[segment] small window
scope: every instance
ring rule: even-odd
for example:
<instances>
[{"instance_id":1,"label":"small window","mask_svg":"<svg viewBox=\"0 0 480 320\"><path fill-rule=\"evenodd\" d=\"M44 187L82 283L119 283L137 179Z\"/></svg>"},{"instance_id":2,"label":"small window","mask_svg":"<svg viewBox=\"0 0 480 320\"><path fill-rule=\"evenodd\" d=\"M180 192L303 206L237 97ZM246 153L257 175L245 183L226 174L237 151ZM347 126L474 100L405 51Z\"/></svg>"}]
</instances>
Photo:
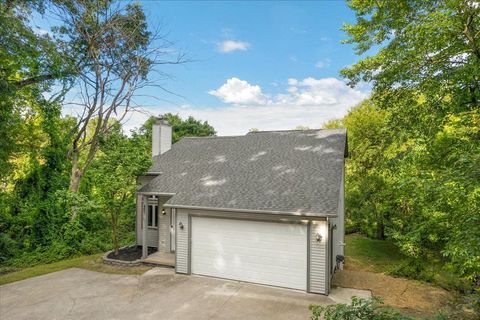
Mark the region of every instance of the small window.
<instances>
[{"instance_id":1,"label":"small window","mask_svg":"<svg viewBox=\"0 0 480 320\"><path fill-rule=\"evenodd\" d=\"M148 227L157 227L158 225L158 205L154 204L149 204L148 207Z\"/></svg>"}]
</instances>

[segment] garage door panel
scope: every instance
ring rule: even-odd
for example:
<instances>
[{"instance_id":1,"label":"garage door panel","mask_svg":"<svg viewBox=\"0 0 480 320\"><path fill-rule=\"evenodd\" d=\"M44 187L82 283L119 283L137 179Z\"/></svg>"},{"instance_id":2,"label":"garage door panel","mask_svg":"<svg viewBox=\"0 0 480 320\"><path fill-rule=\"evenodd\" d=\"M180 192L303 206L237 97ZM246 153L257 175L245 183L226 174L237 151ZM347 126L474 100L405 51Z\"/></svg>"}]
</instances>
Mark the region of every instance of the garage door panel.
<instances>
[{"instance_id":1,"label":"garage door panel","mask_svg":"<svg viewBox=\"0 0 480 320\"><path fill-rule=\"evenodd\" d=\"M306 265L307 255L306 251L307 229L305 225L241 220L193 217L192 222L192 273L210 276L299 289L306 290Z\"/></svg>"}]
</instances>

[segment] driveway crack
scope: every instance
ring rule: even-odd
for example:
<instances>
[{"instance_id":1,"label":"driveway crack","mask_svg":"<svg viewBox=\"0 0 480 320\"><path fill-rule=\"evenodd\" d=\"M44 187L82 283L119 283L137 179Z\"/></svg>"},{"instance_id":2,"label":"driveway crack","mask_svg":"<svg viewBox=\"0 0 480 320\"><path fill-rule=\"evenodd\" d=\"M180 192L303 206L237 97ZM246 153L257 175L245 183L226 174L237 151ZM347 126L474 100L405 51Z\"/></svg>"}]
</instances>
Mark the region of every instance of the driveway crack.
<instances>
[{"instance_id":1,"label":"driveway crack","mask_svg":"<svg viewBox=\"0 0 480 320\"><path fill-rule=\"evenodd\" d=\"M210 319L213 319L217 313L218 314L224 307L232 298L232 297L236 296L238 292L243 286L243 284L240 284L239 286L232 295L230 295L214 313L209 316Z\"/></svg>"}]
</instances>

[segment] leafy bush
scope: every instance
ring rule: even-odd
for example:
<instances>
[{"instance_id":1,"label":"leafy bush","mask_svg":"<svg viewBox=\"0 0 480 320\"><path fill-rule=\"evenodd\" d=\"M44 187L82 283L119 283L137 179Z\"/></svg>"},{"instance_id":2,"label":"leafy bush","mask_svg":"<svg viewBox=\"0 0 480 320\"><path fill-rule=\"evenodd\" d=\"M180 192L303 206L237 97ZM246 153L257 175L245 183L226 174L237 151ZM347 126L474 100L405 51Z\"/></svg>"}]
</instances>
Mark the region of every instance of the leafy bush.
<instances>
[{"instance_id":1,"label":"leafy bush","mask_svg":"<svg viewBox=\"0 0 480 320\"><path fill-rule=\"evenodd\" d=\"M327 320L409 320L414 318L401 315L399 312L391 309L383 308L381 299L378 297L373 297L369 299L358 298L354 296L352 299L351 304L340 304L324 306L310 305L309 308L312 312L311 319L316 320L322 319Z\"/></svg>"},{"instance_id":2,"label":"leafy bush","mask_svg":"<svg viewBox=\"0 0 480 320\"><path fill-rule=\"evenodd\" d=\"M0 233L0 263L4 262L15 255L17 253L18 249L17 243L12 239L11 239L9 235L2 233Z\"/></svg>"},{"instance_id":3,"label":"leafy bush","mask_svg":"<svg viewBox=\"0 0 480 320\"><path fill-rule=\"evenodd\" d=\"M407 259L399 264L392 270L389 273L394 276L403 277L409 278L417 280L421 280L427 282L433 282L435 274L427 268L426 264L419 260L415 259Z\"/></svg>"}]
</instances>

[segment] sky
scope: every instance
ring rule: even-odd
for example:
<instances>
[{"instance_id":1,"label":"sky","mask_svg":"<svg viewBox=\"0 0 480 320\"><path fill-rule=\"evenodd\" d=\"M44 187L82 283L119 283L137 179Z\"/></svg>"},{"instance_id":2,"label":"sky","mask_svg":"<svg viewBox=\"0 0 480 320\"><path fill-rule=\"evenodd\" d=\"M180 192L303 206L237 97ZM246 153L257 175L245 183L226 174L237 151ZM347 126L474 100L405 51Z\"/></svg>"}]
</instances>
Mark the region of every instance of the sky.
<instances>
[{"instance_id":1,"label":"sky","mask_svg":"<svg viewBox=\"0 0 480 320\"><path fill-rule=\"evenodd\" d=\"M152 88L145 91L136 101L144 111L131 114L124 126L127 131L140 125L151 115L158 115L168 112L177 113L183 117L191 116L209 122L216 130L218 135L243 135L253 128L261 130L287 130L302 126L319 129L326 121L344 116L349 109L368 96L370 87L364 85L353 89L348 87L339 74L339 70L358 61L352 46L340 43L346 36L341 29L343 22L353 23L356 17L343 1L277 1L254 2L226 1L201 2L159 1L141 1L147 16L147 22L152 28L161 25L168 38L173 44L172 49L187 53L188 63L160 68L162 72L167 72L172 78L161 82L162 86L172 93Z\"/></svg>"}]
</instances>

